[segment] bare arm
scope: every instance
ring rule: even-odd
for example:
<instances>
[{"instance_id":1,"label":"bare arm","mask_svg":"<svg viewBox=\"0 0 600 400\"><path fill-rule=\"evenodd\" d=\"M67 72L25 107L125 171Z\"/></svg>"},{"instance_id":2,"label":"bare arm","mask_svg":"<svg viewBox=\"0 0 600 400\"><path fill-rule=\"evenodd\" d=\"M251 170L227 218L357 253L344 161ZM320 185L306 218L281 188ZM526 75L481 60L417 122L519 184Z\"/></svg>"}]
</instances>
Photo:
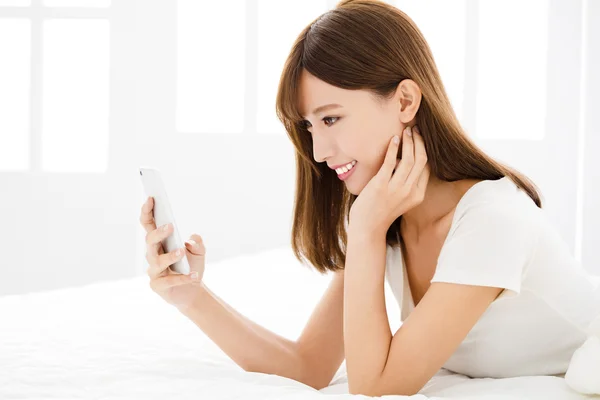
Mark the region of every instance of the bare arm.
<instances>
[{"instance_id":1,"label":"bare arm","mask_svg":"<svg viewBox=\"0 0 600 400\"><path fill-rule=\"evenodd\" d=\"M301 382L318 390L328 385L344 358L342 330L343 271L334 276L328 289L315 309L301 335L297 341L292 341L273 332L252 321L235 310L204 285L198 303L187 309L179 310L189 318L238 365L247 371L279 375Z\"/></svg>"},{"instance_id":2,"label":"bare arm","mask_svg":"<svg viewBox=\"0 0 600 400\"><path fill-rule=\"evenodd\" d=\"M207 286L202 284L202 293L197 302L188 308L179 310L192 321L224 352L237 364L246 371L273 374L290 378L303 383L303 366L294 342L271 331L254 322L234 309L210 290Z\"/></svg>"},{"instance_id":3,"label":"bare arm","mask_svg":"<svg viewBox=\"0 0 600 400\"><path fill-rule=\"evenodd\" d=\"M307 366L307 380L313 383L313 387L320 389L328 386L344 359L343 316L344 270L335 273L328 288L312 314L301 335L297 341L299 351Z\"/></svg>"}]
</instances>

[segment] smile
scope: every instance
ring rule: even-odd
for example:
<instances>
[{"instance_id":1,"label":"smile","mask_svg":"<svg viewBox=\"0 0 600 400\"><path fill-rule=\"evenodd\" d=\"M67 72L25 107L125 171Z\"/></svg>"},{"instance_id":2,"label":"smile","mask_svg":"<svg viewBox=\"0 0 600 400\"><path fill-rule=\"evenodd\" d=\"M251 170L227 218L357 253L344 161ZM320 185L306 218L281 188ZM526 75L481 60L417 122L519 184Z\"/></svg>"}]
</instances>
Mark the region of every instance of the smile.
<instances>
[{"instance_id":1,"label":"smile","mask_svg":"<svg viewBox=\"0 0 600 400\"><path fill-rule=\"evenodd\" d=\"M355 169L356 161L352 161L354 162L348 164L347 166L336 169L336 172L339 179L343 181L347 179L351 176Z\"/></svg>"}]
</instances>

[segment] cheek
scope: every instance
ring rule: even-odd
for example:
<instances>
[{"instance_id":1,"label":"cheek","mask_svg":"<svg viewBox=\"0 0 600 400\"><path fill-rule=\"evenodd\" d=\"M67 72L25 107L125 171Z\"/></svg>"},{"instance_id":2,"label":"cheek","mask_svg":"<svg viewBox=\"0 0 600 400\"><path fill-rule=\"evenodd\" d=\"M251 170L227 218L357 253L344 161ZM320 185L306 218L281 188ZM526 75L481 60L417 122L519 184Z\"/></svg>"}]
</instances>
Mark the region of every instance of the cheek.
<instances>
[{"instance_id":1,"label":"cheek","mask_svg":"<svg viewBox=\"0 0 600 400\"><path fill-rule=\"evenodd\" d=\"M354 184L355 188L361 188L365 186L375 175L379 170L381 165L377 161L377 156L366 152L365 153L361 160L359 158L354 176Z\"/></svg>"},{"instance_id":2,"label":"cheek","mask_svg":"<svg viewBox=\"0 0 600 400\"><path fill-rule=\"evenodd\" d=\"M361 135L360 131L354 131L345 138L348 140L344 149L344 153L349 157L357 160L358 166L356 173L356 181L365 182L365 184L378 172L385 158L389 143L389 137L384 133L376 132L372 132L368 130L364 130Z\"/></svg>"},{"instance_id":3,"label":"cheek","mask_svg":"<svg viewBox=\"0 0 600 400\"><path fill-rule=\"evenodd\" d=\"M350 154L354 156L361 167L361 175L367 175L379 166L381 161L383 160L381 152L378 145L372 140L367 140L360 143L354 148L355 152Z\"/></svg>"},{"instance_id":4,"label":"cheek","mask_svg":"<svg viewBox=\"0 0 600 400\"><path fill-rule=\"evenodd\" d=\"M367 165L361 164L360 161L357 165L357 169L352 177L347 181L345 186L348 191L353 194L358 196L374 175L371 168Z\"/></svg>"}]
</instances>

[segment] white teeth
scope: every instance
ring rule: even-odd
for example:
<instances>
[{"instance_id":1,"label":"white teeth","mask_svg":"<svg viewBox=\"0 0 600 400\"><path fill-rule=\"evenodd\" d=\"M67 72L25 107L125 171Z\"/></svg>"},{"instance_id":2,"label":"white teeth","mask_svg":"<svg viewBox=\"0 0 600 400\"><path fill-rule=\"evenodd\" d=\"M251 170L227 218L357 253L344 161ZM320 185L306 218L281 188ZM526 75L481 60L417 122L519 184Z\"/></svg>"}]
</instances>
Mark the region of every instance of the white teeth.
<instances>
[{"instance_id":1,"label":"white teeth","mask_svg":"<svg viewBox=\"0 0 600 400\"><path fill-rule=\"evenodd\" d=\"M335 170L339 176L339 174L342 174L348 172L349 170L353 168L353 167L356 163L356 161L351 161L353 162L349 163L346 165Z\"/></svg>"}]
</instances>

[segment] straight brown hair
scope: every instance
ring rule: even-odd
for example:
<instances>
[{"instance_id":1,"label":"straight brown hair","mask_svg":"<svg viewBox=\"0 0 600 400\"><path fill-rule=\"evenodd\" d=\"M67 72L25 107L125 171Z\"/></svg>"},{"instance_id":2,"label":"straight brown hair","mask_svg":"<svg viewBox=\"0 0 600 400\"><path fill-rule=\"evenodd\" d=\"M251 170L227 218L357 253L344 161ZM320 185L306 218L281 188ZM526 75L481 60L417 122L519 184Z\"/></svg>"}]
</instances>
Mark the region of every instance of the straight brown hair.
<instances>
[{"instance_id":1,"label":"straight brown hair","mask_svg":"<svg viewBox=\"0 0 600 400\"><path fill-rule=\"evenodd\" d=\"M344 183L323 163L315 163L313 156L312 137L303 124L298 108L298 92L300 75L303 68L323 82L345 89L361 89L370 91L376 99L390 99L401 80L408 79L415 81L422 93L422 99L415 119L425 143L431 174L444 181L454 181L466 179L496 180L507 176L528 194L538 207L542 209L542 201L534 183L522 174L487 155L471 140L461 126L453 110L427 42L415 24L405 13L393 6L378 0L342 0L332 9L313 20L297 37L285 62L279 82L276 100L276 112L295 148L296 164L296 179L294 213L291 240L292 249L296 258L303 263L303 256L322 274L344 268L347 240L346 230L351 206L357 197L346 190ZM401 215L389 228L386 235L386 244L393 246L402 245L400 230Z\"/></svg>"}]
</instances>

